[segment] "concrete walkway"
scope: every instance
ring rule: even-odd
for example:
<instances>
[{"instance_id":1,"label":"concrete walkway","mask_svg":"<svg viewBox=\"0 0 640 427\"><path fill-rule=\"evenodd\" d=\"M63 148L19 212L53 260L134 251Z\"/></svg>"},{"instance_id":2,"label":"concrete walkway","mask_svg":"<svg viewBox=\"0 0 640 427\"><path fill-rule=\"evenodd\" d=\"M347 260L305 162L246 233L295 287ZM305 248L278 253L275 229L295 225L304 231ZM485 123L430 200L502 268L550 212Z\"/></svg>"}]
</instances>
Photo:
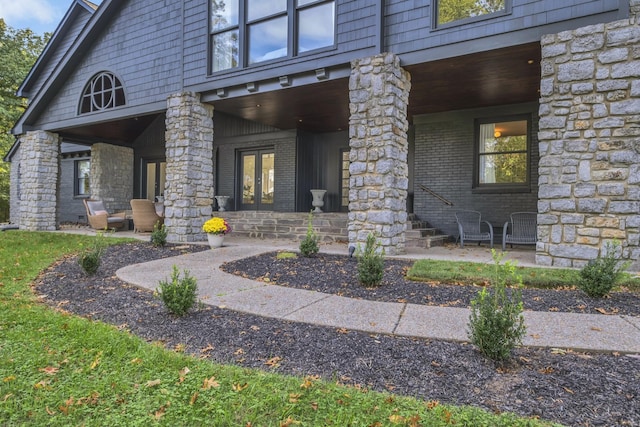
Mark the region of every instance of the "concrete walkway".
<instances>
[{"instance_id":1,"label":"concrete walkway","mask_svg":"<svg viewBox=\"0 0 640 427\"><path fill-rule=\"evenodd\" d=\"M274 250L298 250L297 242L288 241L228 238L222 248L124 267L117 272L119 278L131 284L154 290L159 282L170 277L173 265L182 270L187 269L198 281L199 297L203 303L231 310L287 320L375 333L456 341L467 341L468 309L436 307L404 303L379 302L353 299L312 291L287 288L247 279L222 272L219 267L222 263ZM524 345L528 346L593 351L614 351L624 353L640 353L640 317L626 316L525 311L524 315L527 329ZM482 262L492 262L489 249L476 247L468 249L467 259ZM459 253L446 248L430 248L431 257L443 259L450 259L455 255L460 259ZM532 258L531 252L512 252L505 258L518 259L518 265L526 265ZM321 252L347 254L345 245L322 245ZM429 258L421 252L419 256L406 255L413 258Z\"/></svg>"}]
</instances>

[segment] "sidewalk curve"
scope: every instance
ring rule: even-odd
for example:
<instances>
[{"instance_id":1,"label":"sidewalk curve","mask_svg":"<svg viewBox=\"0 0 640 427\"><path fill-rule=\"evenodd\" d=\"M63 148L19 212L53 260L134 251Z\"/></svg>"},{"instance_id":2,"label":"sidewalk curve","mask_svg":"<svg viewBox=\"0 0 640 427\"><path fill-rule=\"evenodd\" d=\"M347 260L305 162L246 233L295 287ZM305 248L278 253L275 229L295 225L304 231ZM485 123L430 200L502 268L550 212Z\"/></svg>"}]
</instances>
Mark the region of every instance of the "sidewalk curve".
<instances>
[{"instance_id":1,"label":"sidewalk curve","mask_svg":"<svg viewBox=\"0 0 640 427\"><path fill-rule=\"evenodd\" d=\"M206 304L267 317L367 332L453 341L468 341L467 326L470 311L464 308L437 307L404 303L379 302L347 298L318 292L282 287L244 278L224 272L218 268L222 263L279 249L298 249L291 244L270 242L259 244L239 241L229 243L221 248L143 263L130 265L117 271L117 276L123 281L151 290L155 289L160 281L169 278L174 264L181 270L187 269L197 280L200 300ZM640 317L550 312L524 312L527 335L522 343L526 346L546 347L590 351L608 351L624 353L640 353Z\"/></svg>"}]
</instances>

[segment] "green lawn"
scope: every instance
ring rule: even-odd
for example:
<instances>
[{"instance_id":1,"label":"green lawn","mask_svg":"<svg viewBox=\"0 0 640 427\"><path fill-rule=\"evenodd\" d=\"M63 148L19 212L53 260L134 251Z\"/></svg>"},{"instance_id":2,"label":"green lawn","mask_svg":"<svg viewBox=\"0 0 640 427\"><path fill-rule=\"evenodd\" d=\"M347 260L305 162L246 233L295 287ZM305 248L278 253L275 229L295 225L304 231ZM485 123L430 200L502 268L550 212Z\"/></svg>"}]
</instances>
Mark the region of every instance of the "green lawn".
<instances>
[{"instance_id":1,"label":"green lawn","mask_svg":"<svg viewBox=\"0 0 640 427\"><path fill-rule=\"evenodd\" d=\"M461 261L457 262L424 259L416 261L406 275L412 280L471 285L481 285L489 283L495 279L496 271L496 265ZM517 267L516 272L522 279L522 283L525 287L557 289L572 289L576 287L579 275L579 270L573 269L526 267ZM634 292L640 292L640 279L637 275L625 274L624 278L619 282L614 290L624 290Z\"/></svg>"},{"instance_id":2,"label":"green lawn","mask_svg":"<svg viewBox=\"0 0 640 427\"><path fill-rule=\"evenodd\" d=\"M159 425L284 426L414 426L529 426L550 425L531 419L519 418L509 414L497 416L475 408L450 406L337 385L317 378L290 377L232 366L224 366L193 358L144 341L118 328L71 315L61 310L53 310L38 302L30 290L30 285L41 270L65 255L76 253L91 243L91 237L59 234L10 231L0 233L0 400L0 425L29 425L66 426L70 425L113 426Z\"/></svg>"}]
</instances>

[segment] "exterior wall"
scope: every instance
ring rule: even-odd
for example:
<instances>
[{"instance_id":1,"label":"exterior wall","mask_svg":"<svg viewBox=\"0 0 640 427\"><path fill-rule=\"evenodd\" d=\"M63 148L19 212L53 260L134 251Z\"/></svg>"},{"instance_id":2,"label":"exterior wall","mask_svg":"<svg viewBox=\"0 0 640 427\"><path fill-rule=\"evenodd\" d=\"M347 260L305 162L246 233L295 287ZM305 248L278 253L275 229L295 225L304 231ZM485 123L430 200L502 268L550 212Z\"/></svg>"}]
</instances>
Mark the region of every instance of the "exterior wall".
<instances>
[{"instance_id":1,"label":"exterior wall","mask_svg":"<svg viewBox=\"0 0 640 427\"><path fill-rule=\"evenodd\" d=\"M75 162L79 160L90 160L91 156L81 155L66 157L64 155L60 161L60 183L58 207L58 220L60 223L69 222L73 223L77 222L86 223L88 220L86 216L86 210L83 203L83 197L77 197L74 195L75 187Z\"/></svg>"},{"instance_id":2,"label":"exterior wall","mask_svg":"<svg viewBox=\"0 0 640 427\"><path fill-rule=\"evenodd\" d=\"M59 138L57 134L41 131L33 131L21 136L20 161L20 174L19 178L20 186L20 229L31 231L52 231L56 229L57 220L56 215L59 168Z\"/></svg>"},{"instance_id":3,"label":"exterior wall","mask_svg":"<svg viewBox=\"0 0 640 427\"><path fill-rule=\"evenodd\" d=\"M21 158L21 148L18 148L14 154L13 161L9 163L10 167L10 214L9 221L13 224L20 225L20 192L22 184L20 176L21 166L19 159Z\"/></svg>"},{"instance_id":4,"label":"exterior wall","mask_svg":"<svg viewBox=\"0 0 640 427\"><path fill-rule=\"evenodd\" d=\"M57 121L77 117L80 98L82 91L89 80L95 73L105 70L115 73L120 79L125 89L126 105L130 107L159 102L165 102L168 95L181 90L181 35L182 31L181 2L161 2L148 0L125 2L111 22L107 29L92 45L91 49L82 60L38 120L38 126Z\"/></svg>"},{"instance_id":5,"label":"exterior wall","mask_svg":"<svg viewBox=\"0 0 640 427\"><path fill-rule=\"evenodd\" d=\"M350 143L349 220L349 244L356 247L366 244L369 234L373 234L386 254L392 255L404 252L407 213L406 208L408 177L407 104L411 84L409 74L400 67L400 58L392 54L383 54L352 62L352 71L349 83L350 115L349 126Z\"/></svg>"},{"instance_id":6,"label":"exterior wall","mask_svg":"<svg viewBox=\"0 0 640 427\"><path fill-rule=\"evenodd\" d=\"M517 211L537 211L538 175L537 104L523 104L493 108L468 110L421 116L414 119L415 127L414 202L414 213L422 220L427 221L434 227L451 236L457 236L458 232L454 214L459 210L476 210L481 212L483 219L489 221L492 225L501 227L509 218L509 213ZM472 189L474 156L474 121L478 118L486 118L525 113L532 114L532 131L529 136L531 143L530 175L531 187L530 192L506 193L474 193ZM418 184L424 185L454 204L449 206L418 188Z\"/></svg>"},{"instance_id":7,"label":"exterior wall","mask_svg":"<svg viewBox=\"0 0 640 427\"><path fill-rule=\"evenodd\" d=\"M275 166L274 211L291 212L295 211L296 177L296 135L295 131L284 131L246 136L216 139L215 144L217 148L216 163L217 168L216 175L216 195L225 195L230 196L227 206L227 210L234 210L239 202L236 192L236 173L237 161L236 156L239 150L244 149L270 146L274 148Z\"/></svg>"},{"instance_id":8,"label":"exterior wall","mask_svg":"<svg viewBox=\"0 0 640 427\"><path fill-rule=\"evenodd\" d=\"M621 1L615 0L594 1L590 0L573 0L569 8L566 2L560 2L553 0L527 1L513 1L511 12L505 15L463 23L465 26L452 24L442 28L434 28L432 1L417 2L410 0L390 0L385 2L385 51L403 54L428 50L430 60L474 52L493 49L495 44L486 42L486 37L501 37L502 46L515 45L539 40L542 33L539 28L545 26L559 26L558 31L575 27L576 23L571 23L571 19L583 19L585 23L606 22L619 18ZM425 61L425 55L419 53L414 57L403 57L403 64L412 64ZM471 42L474 47L463 47L464 42Z\"/></svg>"},{"instance_id":9,"label":"exterior wall","mask_svg":"<svg viewBox=\"0 0 640 427\"><path fill-rule=\"evenodd\" d=\"M124 147L101 143L97 143L92 146L91 151L91 159L90 180L91 198L103 201L107 210L111 212L126 210L131 210L130 201L133 197L133 149Z\"/></svg>"},{"instance_id":10,"label":"exterior wall","mask_svg":"<svg viewBox=\"0 0 640 427\"><path fill-rule=\"evenodd\" d=\"M640 29L636 14L640 5L637 1L631 1L633 17L624 20L581 28L574 31L545 36L542 40L542 70L540 116L540 178L537 261L541 265L580 267L601 254L607 243L615 239L621 242L623 248L622 257L634 260L640 259L640 127Z\"/></svg>"}]
</instances>

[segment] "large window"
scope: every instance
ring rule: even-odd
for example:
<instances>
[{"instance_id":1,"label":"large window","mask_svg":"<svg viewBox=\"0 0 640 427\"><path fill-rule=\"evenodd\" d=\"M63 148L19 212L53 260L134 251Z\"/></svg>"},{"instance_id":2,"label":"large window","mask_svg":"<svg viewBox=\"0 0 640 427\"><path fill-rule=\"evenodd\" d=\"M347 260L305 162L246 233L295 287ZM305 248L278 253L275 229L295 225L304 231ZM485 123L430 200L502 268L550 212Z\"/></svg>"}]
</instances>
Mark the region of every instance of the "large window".
<instances>
[{"instance_id":1,"label":"large window","mask_svg":"<svg viewBox=\"0 0 640 427\"><path fill-rule=\"evenodd\" d=\"M288 8L289 0L210 0L211 65L210 69L212 73L239 67L247 66L281 58L293 57L310 51L335 46L335 0L294 0L292 9Z\"/></svg>"},{"instance_id":2,"label":"large window","mask_svg":"<svg viewBox=\"0 0 640 427\"><path fill-rule=\"evenodd\" d=\"M494 14L503 13L507 12L507 0L434 0L434 4L436 12L436 19L435 26L437 27L457 21L468 20L475 18L479 18Z\"/></svg>"},{"instance_id":3,"label":"large window","mask_svg":"<svg viewBox=\"0 0 640 427\"><path fill-rule=\"evenodd\" d=\"M494 121L478 121L476 127L477 140L476 145L476 170L474 188L503 189L529 188L529 121L527 117L516 117Z\"/></svg>"},{"instance_id":4,"label":"large window","mask_svg":"<svg viewBox=\"0 0 640 427\"><path fill-rule=\"evenodd\" d=\"M84 159L82 160L76 160L74 163L75 166L74 171L75 182L74 185L74 196L81 197L88 197L90 194L90 190L89 186L90 182L90 159Z\"/></svg>"},{"instance_id":5,"label":"large window","mask_svg":"<svg viewBox=\"0 0 640 427\"><path fill-rule=\"evenodd\" d=\"M125 100L124 89L119 79L114 74L107 72L100 72L93 77L85 87L82 95L79 109L79 113L86 113L100 111L113 108L120 106L125 105Z\"/></svg>"}]
</instances>

